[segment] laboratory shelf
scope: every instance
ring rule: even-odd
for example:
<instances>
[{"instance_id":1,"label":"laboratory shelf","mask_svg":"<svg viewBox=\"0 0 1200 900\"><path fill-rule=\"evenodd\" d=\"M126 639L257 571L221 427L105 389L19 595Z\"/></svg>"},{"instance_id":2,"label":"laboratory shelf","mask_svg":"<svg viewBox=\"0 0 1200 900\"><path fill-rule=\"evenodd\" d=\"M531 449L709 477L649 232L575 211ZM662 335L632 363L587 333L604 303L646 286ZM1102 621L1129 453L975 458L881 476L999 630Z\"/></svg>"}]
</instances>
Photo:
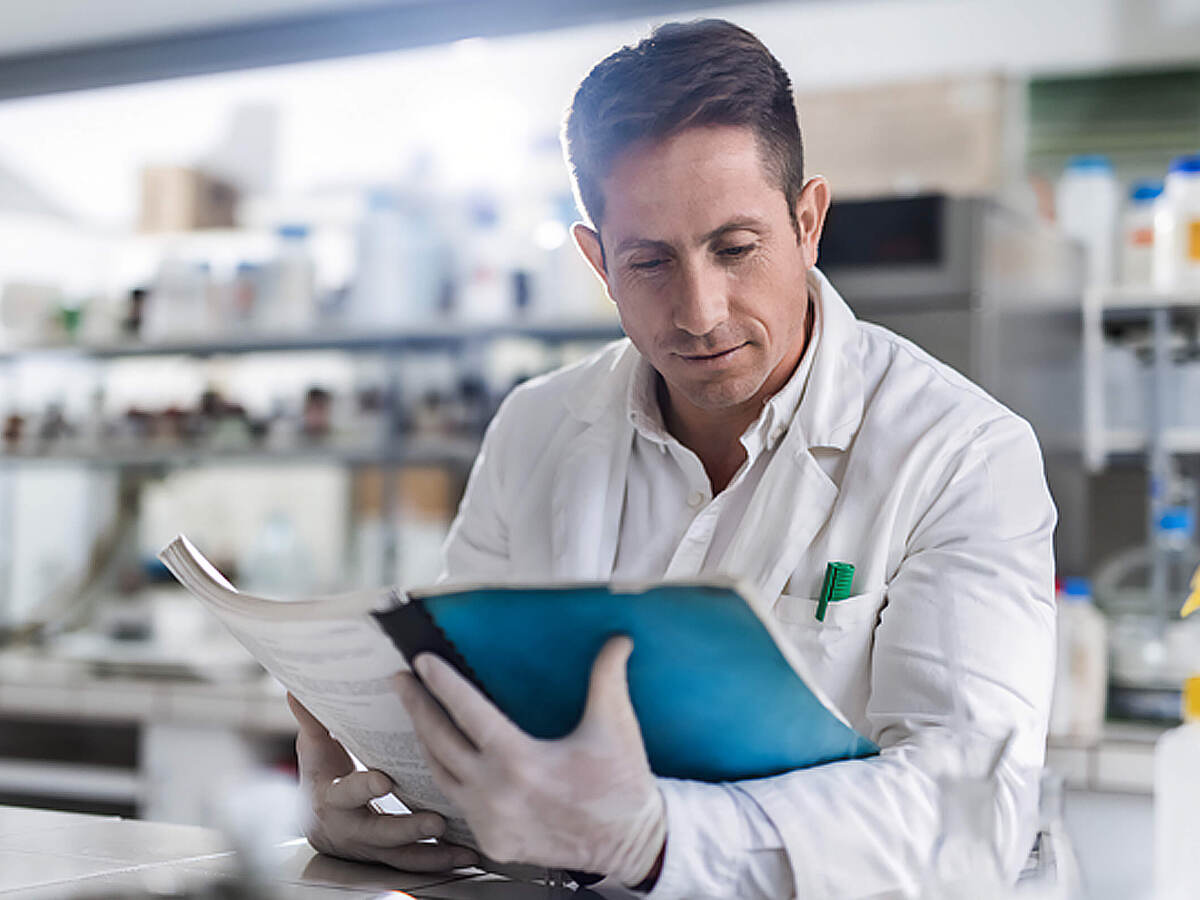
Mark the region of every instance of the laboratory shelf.
<instances>
[{"instance_id":1,"label":"laboratory shelf","mask_svg":"<svg viewBox=\"0 0 1200 900\"><path fill-rule=\"evenodd\" d=\"M72 763L43 762L20 760L0 760L0 792L70 799L84 799L96 801L135 803L141 799L143 792L142 780L135 771Z\"/></svg>"},{"instance_id":2,"label":"laboratory shelf","mask_svg":"<svg viewBox=\"0 0 1200 900\"><path fill-rule=\"evenodd\" d=\"M1148 438L1145 432L1133 430L1110 430L1105 437L1105 450L1111 456L1140 456L1147 451ZM1164 431L1163 440L1168 453L1187 455L1200 454L1200 428L1170 428Z\"/></svg>"},{"instance_id":3,"label":"laboratory shelf","mask_svg":"<svg viewBox=\"0 0 1200 900\"><path fill-rule=\"evenodd\" d=\"M0 352L0 360L12 360L30 356L62 355L98 359L156 356L208 356L259 353L331 351L381 352L415 350L454 350L464 345L508 338L526 338L553 343L611 340L621 337L623 333L615 321L547 320L495 324L433 323L409 329L366 332L342 332L336 330L290 334L263 333L207 339L166 341L162 342L128 341L98 344L72 343L3 348Z\"/></svg>"},{"instance_id":4,"label":"laboratory shelf","mask_svg":"<svg viewBox=\"0 0 1200 900\"><path fill-rule=\"evenodd\" d=\"M1145 310L1163 308L1200 308L1200 291L1161 291L1150 288L1114 288L1099 292L1101 307L1107 311L1118 312L1124 310Z\"/></svg>"},{"instance_id":5,"label":"laboratory shelf","mask_svg":"<svg viewBox=\"0 0 1200 900\"><path fill-rule=\"evenodd\" d=\"M468 467L479 451L478 438L444 438L435 439L397 440L393 446L348 446L322 442L277 449L247 446L226 448L214 447L130 447L40 453L20 452L0 454L0 466L48 466L63 465L121 469L152 469L186 467L198 464L261 465L324 463L354 466L451 464Z\"/></svg>"}]
</instances>

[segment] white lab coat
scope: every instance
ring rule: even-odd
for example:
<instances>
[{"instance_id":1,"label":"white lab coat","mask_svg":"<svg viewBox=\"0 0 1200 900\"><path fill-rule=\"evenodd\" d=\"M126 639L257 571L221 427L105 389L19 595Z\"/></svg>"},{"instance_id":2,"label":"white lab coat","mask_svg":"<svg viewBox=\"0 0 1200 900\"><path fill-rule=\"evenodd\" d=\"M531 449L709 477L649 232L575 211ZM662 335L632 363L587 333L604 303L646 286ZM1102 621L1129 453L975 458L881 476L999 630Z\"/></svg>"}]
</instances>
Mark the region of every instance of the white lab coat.
<instances>
[{"instance_id":1,"label":"white lab coat","mask_svg":"<svg viewBox=\"0 0 1200 900\"><path fill-rule=\"evenodd\" d=\"M800 899L914 893L938 831L936 777L948 764L944 728L963 730L964 713L977 731L1014 735L999 771L996 825L1005 865L1014 876L1031 847L1053 672L1054 630L1052 536L1056 515L1044 479L1039 447L1029 425L951 369L885 329L858 321L822 274L810 270L809 289L821 307L821 332L807 387L788 432L768 465L725 560L730 574L753 582L823 688L855 727L882 746L881 755L739 784L766 813L782 836ZM505 400L488 430L445 550L446 579L606 579L612 572L633 433L625 402L637 350L622 340L577 364L522 385ZM856 596L830 606L824 624L813 617L824 568L830 559L854 562Z\"/></svg>"}]
</instances>

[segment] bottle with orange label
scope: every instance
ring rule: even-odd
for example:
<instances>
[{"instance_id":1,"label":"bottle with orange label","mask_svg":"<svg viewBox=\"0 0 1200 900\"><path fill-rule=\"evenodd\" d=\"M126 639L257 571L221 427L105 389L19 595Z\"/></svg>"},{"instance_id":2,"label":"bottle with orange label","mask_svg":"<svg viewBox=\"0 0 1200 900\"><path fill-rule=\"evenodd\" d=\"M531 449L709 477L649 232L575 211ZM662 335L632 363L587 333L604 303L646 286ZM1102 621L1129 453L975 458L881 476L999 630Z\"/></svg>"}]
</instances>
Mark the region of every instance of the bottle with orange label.
<instances>
[{"instance_id":1,"label":"bottle with orange label","mask_svg":"<svg viewBox=\"0 0 1200 900\"><path fill-rule=\"evenodd\" d=\"M1153 285L1158 290L1191 294L1200 292L1200 153L1178 157L1172 161L1164 185L1164 191L1155 204L1153 267Z\"/></svg>"},{"instance_id":2,"label":"bottle with orange label","mask_svg":"<svg viewBox=\"0 0 1200 900\"><path fill-rule=\"evenodd\" d=\"M1155 214L1156 202L1163 190L1163 182L1159 178L1135 181L1131 187L1128 201L1123 215L1120 260L1121 283L1127 287L1148 287L1152 282Z\"/></svg>"}]
</instances>

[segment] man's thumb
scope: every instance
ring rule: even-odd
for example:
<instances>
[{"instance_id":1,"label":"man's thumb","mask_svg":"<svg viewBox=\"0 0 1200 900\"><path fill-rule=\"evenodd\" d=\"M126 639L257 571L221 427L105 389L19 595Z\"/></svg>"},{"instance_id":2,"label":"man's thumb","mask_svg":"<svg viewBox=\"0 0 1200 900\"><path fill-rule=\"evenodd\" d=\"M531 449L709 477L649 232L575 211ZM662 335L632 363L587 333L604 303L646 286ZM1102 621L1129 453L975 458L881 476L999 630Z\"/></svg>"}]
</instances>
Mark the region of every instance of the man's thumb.
<instances>
[{"instance_id":1,"label":"man's thumb","mask_svg":"<svg viewBox=\"0 0 1200 900\"><path fill-rule=\"evenodd\" d=\"M597 654L592 666L587 701L582 721L583 725L598 717L609 723L624 718L635 719L629 695L627 679L627 663L633 649L632 639L625 635L617 635L609 639Z\"/></svg>"}]
</instances>

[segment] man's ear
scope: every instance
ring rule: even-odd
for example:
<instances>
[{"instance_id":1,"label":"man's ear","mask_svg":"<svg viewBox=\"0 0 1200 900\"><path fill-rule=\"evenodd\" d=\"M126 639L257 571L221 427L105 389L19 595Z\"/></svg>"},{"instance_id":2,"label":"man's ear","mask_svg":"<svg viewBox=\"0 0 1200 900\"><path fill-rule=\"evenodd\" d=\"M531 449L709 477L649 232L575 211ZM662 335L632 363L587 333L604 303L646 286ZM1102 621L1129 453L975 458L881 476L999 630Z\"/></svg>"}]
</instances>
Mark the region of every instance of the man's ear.
<instances>
[{"instance_id":1,"label":"man's ear","mask_svg":"<svg viewBox=\"0 0 1200 900\"><path fill-rule=\"evenodd\" d=\"M605 262L600 236L598 232L578 221L572 228L572 234L577 247L602 282L608 295L612 300L612 294Z\"/></svg>"},{"instance_id":2,"label":"man's ear","mask_svg":"<svg viewBox=\"0 0 1200 900\"><path fill-rule=\"evenodd\" d=\"M805 268L810 268L817 264L819 243L831 199L831 191L827 180L823 176L817 175L807 180L796 201L795 214L799 243L803 252Z\"/></svg>"}]
</instances>

